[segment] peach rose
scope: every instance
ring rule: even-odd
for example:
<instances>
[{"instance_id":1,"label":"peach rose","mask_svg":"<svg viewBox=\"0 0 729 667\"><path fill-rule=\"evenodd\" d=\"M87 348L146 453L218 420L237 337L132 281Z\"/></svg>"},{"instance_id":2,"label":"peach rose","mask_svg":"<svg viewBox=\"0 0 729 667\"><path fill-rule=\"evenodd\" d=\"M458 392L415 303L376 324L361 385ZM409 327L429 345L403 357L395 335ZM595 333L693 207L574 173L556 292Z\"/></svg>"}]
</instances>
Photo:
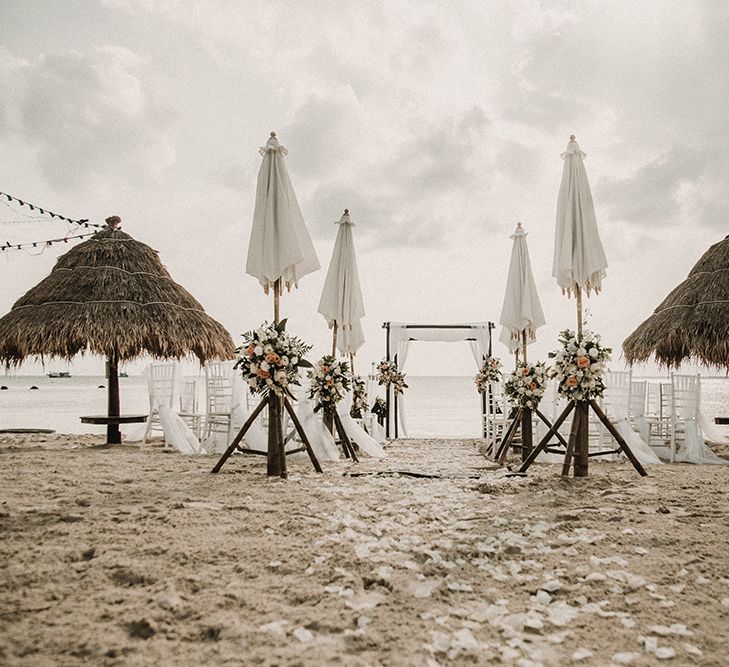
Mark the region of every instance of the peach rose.
<instances>
[{"instance_id":1,"label":"peach rose","mask_svg":"<svg viewBox=\"0 0 729 667\"><path fill-rule=\"evenodd\" d=\"M333 385L333 381L332 379L328 379L325 384L327 385L325 386L331 386Z\"/></svg>"},{"instance_id":2,"label":"peach rose","mask_svg":"<svg viewBox=\"0 0 729 667\"><path fill-rule=\"evenodd\" d=\"M586 356L579 356L576 361L577 364L579 368L585 368L589 366L590 365L590 361L588 357Z\"/></svg>"},{"instance_id":3,"label":"peach rose","mask_svg":"<svg viewBox=\"0 0 729 667\"><path fill-rule=\"evenodd\" d=\"M523 368L522 370L522 374L523 376L527 376L530 375L530 371L531 372L529 368Z\"/></svg>"},{"instance_id":4,"label":"peach rose","mask_svg":"<svg viewBox=\"0 0 729 667\"><path fill-rule=\"evenodd\" d=\"M255 346L251 344L246 348L245 353L248 358L252 358L254 356L254 352Z\"/></svg>"},{"instance_id":5,"label":"peach rose","mask_svg":"<svg viewBox=\"0 0 729 667\"><path fill-rule=\"evenodd\" d=\"M576 377L574 376L569 376L567 379L566 383L569 387L573 388L577 386L578 385L578 381Z\"/></svg>"},{"instance_id":6,"label":"peach rose","mask_svg":"<svg viewBox=\"0 0 729 667\"><path fill-rule=\"evenodd\" d=\"M278 354L274 352L265 355L265 359L268 363L272 363L277 364L280 360L280 358Z\"/></svg>"},{"instance_id":7,"label":"peach rose","mask_svg":"<svg viewBox=\"0 0 729 667\"><path fill-rule=\"evenodd\" d=\"M534 391L537 389L537 384L534 382L532 382L530 386L530 388L533 392Z\"/></svg>"},{"instance_id":8,"label":"peach rose","mask_svg":"<svg viewBox=\"0 0 729 667\"><path fill-rule=\"evenodd\" d=\"M257 372L258 377L263 378L261 379L266 379L270 378L270 374L268 371L261 369L260 368Z\"/></svg>"}]
</instances>

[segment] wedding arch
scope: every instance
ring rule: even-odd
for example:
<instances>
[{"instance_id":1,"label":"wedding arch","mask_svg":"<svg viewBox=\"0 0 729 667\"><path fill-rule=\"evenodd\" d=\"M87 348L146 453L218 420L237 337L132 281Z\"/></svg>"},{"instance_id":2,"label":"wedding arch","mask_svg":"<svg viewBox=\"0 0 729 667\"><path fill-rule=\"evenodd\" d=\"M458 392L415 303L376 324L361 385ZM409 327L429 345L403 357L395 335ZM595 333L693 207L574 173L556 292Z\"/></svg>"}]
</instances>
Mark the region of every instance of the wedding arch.
<instances>
[{"instance_id":1,"label":"wedding arch","mask_svg":"<svg viewBox=\"0 0 729 667\"><path fill-rule=\"evenodd\" d=\"M386 332L386 359L395 361L400 371L404 371L411 342L468 342L477 368L480 368L483 359L492 354L492 331L495 326L493 322L478 322L458 324L423 324L384 322L382 326ZM386 393L387 412L388 416L386 423L386 436L390 437L390 424L394 421L394 437L398 438L400 428L406 438L407 437L404 421L404 406L402 394L396 396L394 402L394 420L390 419L391 394L389 386ZM482 397L482 413L486 412L485 393Z\"/></svg>"}]
</instances>

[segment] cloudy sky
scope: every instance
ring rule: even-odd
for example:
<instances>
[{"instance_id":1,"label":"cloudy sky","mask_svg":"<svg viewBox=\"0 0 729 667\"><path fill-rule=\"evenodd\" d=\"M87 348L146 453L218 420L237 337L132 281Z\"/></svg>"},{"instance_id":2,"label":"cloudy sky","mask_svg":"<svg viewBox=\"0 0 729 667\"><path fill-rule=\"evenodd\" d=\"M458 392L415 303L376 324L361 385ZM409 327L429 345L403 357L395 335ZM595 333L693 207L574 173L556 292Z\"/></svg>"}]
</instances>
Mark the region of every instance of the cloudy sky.
<instances>
[{"instance_id":1,"label":"cloudy sky","mask_svg":"<svg viewBox=\"0 0 729 667\"><path fill-rule=\"evenodd\" d=\"M590 325L616 348L686 274L708 246L728 234L727 159L729 152L729 3L709 0L595 1L384 1L82 0L1 0L0 9L0 190L66 215L101 222L112 213L122 216L124 230L157 249L169 271L235 336L271 317L271 303L244 269L260 157L256 151L274 128L289 151L287 165L323 268L282 301L292 329L324 353L331 337L317 307L341 211L351 209L366 308L365 345L358 356L360 369L384 355L383 321L448 323L499 319L514 226L520 220L527 231L532 263L547 320L531 356L545 358L561 329L575 324L574 303L562 296L551 275L556 200L562 167L559 155L573 132L585 151L601 234L610 265L602 294L589 300ZM16 251L0 255L0 314L47 274L66 246L57 246L36 257ZM465 345L421 345L412 350L407 371L413 374L469 374L473 363ZM66 233L59 222L20 222L29 210L1 205L0 241L37 241ZM85 372L100 372L99 361L78 365Z\"/></svg>"}]
</instances>

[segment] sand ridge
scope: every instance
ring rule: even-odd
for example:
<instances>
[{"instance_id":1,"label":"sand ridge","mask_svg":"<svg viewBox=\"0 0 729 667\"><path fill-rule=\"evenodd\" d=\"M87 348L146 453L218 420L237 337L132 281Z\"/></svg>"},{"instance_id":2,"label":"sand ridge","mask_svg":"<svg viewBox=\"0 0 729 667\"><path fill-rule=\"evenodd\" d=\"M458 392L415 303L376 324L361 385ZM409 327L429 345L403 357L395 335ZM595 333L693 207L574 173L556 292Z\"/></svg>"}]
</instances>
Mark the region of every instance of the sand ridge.
<instances>
[{"instance_id":1,"label":"sand ridge","mask_svg":"<svg viewBox=\"0 0 729 667\"><path fill-rule=\"evenodd\" d=\"M185 457L153 447L95 448L90 436L2 436L0 443L0 663L16 665L474 665L652 665L664 660L679 665L724 665L729 631L729 466L651 465L648 478L640 478L627 463L594 463L589 478L561 480L557 465L534 465L526 478L508 478L479 454L479 441L403 440L390 444L387 460L326 464L324 475L316 475L305 460L290 461L290 480L266 480L264 459L235 455L217 476L209 474L214 457ZM441 474L439 478L412 478L396 471Z\"/></svg>"}]
</instances>

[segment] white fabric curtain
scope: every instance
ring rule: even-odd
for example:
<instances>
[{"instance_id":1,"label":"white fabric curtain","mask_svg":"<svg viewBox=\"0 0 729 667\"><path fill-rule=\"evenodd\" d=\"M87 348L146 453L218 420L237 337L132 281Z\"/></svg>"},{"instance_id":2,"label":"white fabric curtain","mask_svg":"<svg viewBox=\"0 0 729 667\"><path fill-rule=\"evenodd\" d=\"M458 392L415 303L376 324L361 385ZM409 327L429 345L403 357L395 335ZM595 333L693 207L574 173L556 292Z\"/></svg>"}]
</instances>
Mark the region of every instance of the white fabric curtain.
<instances>
[{"instance_id":1,"label":"white fabric curtain","mask_svg":"<svg viewBox=\"0 0 729 667\"><path fill-rule=\"evenodd\" d=\"M404 372L405 367L411 342L457 342L464 341L468 342L477 367L480 368L482 358L488 355L489 345L489 325L484 322L457 325L450 325L446 328L407 325L399 323L391 323L389 332L390 350L396 350L399 371ZM403 437L407 437L405 413L403 395L398 395L395 399L397 403L400 427Z\"/></svg>"}]
</instances>

